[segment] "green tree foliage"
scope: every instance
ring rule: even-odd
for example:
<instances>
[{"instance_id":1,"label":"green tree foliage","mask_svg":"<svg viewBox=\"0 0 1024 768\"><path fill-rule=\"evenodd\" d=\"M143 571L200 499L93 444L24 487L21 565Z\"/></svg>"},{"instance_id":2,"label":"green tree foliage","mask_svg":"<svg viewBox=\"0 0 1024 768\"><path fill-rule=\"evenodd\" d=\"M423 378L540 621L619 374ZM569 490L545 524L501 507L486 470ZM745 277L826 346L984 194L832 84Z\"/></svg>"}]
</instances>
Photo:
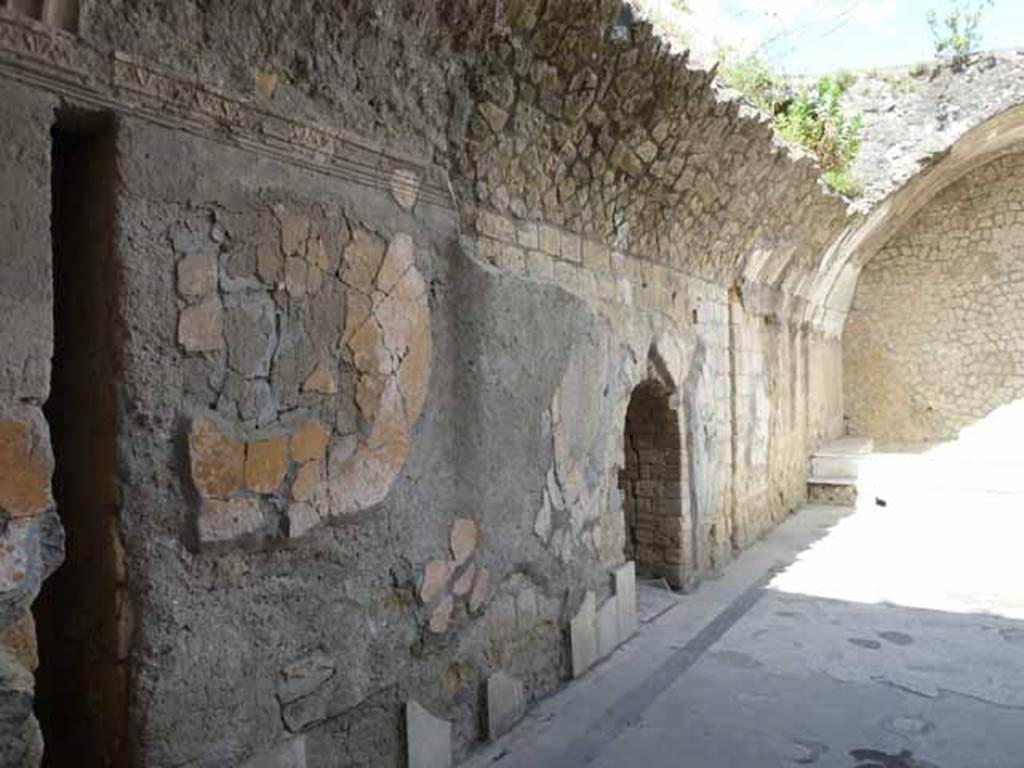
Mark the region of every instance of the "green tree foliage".
<instances>
[{"instance_id":1,"label":"green tree foliage","mask_svg":"<svg viewBox=\"0 0 1024 768\"><path fill-rule=\"evenodd\" d=\"M954 68L962 68L969 62L971 54L979 49L981 40L980 25L984 9L993 5L993 0L953 0L947 13L941 17L934 9L928 10L926 17L933 39L936 55L941 58L947 58Z\"/></svg>"},{"instance_id":2,"label":"green tree foliage","mask_svg":"<svg viewBox=\"0 0 1024 768\"><path fill-rule=\"evenodd\" d=\"M723 82L731 88L745 95L752 104L770 115L774 115L779 104L784 101L787 95L785 85L774 77L765 61L754 53L737 59L726 51L719 51L720 66L719 75Z\"/></svg>"},{"instance_id":3,"label":"green tree foliage","mask_svg":"<svg viewBox=\"0 0 1024 768\"><path fill-rule=\"evenodd\" d=\"M793 89L785 82L773 74L764 60L755 55L736 58L723 53L719 76L727 86L742 93L757 107L771 116L776 130L787 142L801 147L817 156L821 164L825 183L834 190L851 197L860 194L860 186L849 170L860 149L863 129L861 114L847 115L842 108L842 98L852 83L852 75L821 76L814 84Z\"/></svg>"},{"instance_id":4,"label":"green tree foliage","mask_svg":"<svg viewBox=\"0 0 1024 768\"><path fill-rule=\"evenodd\" d=\"M813 86L801 88L791 102L775 116L775 127L787 141L805 148L818 157L822 167L826 184L844 194L853 196L858 190L849 170L860 149L862 139L863 121L861 114L847 115L842 108L842 98L850 84L850 80L841 76L822 76Z\"/></svg>"}]
</instances>

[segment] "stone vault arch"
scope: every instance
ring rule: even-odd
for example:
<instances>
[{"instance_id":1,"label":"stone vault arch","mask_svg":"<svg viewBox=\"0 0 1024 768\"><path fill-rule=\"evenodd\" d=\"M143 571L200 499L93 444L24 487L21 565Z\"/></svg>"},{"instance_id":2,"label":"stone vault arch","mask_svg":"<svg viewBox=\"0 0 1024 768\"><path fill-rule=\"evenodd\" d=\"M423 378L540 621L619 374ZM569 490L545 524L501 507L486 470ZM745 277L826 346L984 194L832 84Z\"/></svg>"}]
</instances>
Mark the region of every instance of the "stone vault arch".
<instances>
[{"instance_id":1,"label":"stone vault arch","mask_svg":"<svg viewBox=\"0 0 1024 768\"><path fill-rule=\"evenodd\" d=\"M865 216L856 220L835 239L821 262L812 303L819 315L816 319L835 335L841 335L853 298L861 270L909 221L942 191L972 171L989 163L1001 156L1024 148L1024 103L1005 110L969 130L947 150L932 157L922 170L877 205Z\"/></svg>"}]
</instances>

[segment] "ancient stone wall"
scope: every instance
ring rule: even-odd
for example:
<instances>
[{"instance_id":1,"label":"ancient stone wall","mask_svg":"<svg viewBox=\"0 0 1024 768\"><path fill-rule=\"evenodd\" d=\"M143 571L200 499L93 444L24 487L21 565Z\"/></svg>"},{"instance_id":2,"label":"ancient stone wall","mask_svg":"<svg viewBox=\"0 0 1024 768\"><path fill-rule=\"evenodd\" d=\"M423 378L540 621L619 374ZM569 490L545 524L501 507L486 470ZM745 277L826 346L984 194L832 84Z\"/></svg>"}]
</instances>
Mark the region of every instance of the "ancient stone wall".
<instances>
[{"instance_id":1,"label":"ancient stone wall","mask_svg":"<svg viewBox=\"0 0 1024 768\"><path fill-rule=\"evenodd\" d=\"M117 280L106 305L117 349L110 482L115 595L118 675L128 680L119 746L136 765L265 765L286 759L308 766L401 765L404 703L414 700L454 725L454 753L464 755L482 735L482 691L489 680L517 680L525 703L550 691L571 673L565 632L586 605L606 607L626 556L627 524L619 473L626 465L628 404L636 388L656 380L677 413L679 513L669 537L677 584L690 588L790 511L803 498L806 454L842 424L836 334L818 322L812 297L823 248L846 219L842 202L820 189L814 164L776 145L763 121L735 102L718 102L708 75L667 54L645 25L627 23L617 2L375 2L296 6L144 2L82 2L77 37L0 12L0 67L11 129L0 193L14 215L4 237L2 328L3 478L18 478L3 506L2 626L32 639L26 612L43 575L59 561L59 537L47 483L53 465L43 413L53 349L49 163L56 94L74 112L116 126L112 263ZM7 743L38 749L26 656L0 682L19 708Z\"/></svg>"},{"instance_id":2,"label":"ancient stone wall","mask_svg":"<svg viewBox=\"0 0 1024 768\"><path fill-rule=\"evenodd\" d=\"M836 330L811 303L825 245L845 223L843 205L815 188L813 165L793 159L774 142L769 127L737 102L719 102L707 73L689 69L682 58L671 56L646 25L624 23L616 3L564 3L540 9L535 2L510 5L508 38L492 37L484 48L484 65L471 80L478 102L468 114L466 150L455 149L458 166L472 180L480 256L503 270L559 284L607 307L618 303L660 313L674 325L697 330L694 370L683 387L691 462L693 574L705 573L728 559L733 547L758 537L802 496L808 425L787 413L808 408L807 374L774 352L777 343L794 343L804 354ZM736 311L751 316L754 367L734 377L727 291L735 281L743 285ZM834 408L814 438L841 430L838 376L819 374L828 392L823 401ZM770 455L788 468L766 475L758 457ZM759 486L734 498L733 482ZM772 397L785 395L789 410L776 409ZM762 333L761 324L782 326L785 331ZM744 386L737 413L734 386ZM764 432L758 451L747 449ZM770 453L767 430L774 431Z\"/></svg>"},{"instance_id":3,"label":"ancient stone wall","mask_svg":"<svg viewBox=\"0 0 1024 768\"><path fill-rule=\"evenodd\" d=\"M136 414L120 437L125 452L140 457L121 471L128 476L121 511L128 555L146 583L165 588L139 594L136 711L151 726L137 730L136 759L155 766L197 760L235 763L293 739L301 743L312 765L339 749L337 728L365 732L345 746L348 764L370 764L372 753L397 754L398 683L419 633L444 635L449 619L436 624L417 594L416 546L390 527L385 509L328 533L324 523L357 515L382 501L403 467L430 380L432 326L421 268L437 245L388 194L346 184L135 121L124 121L119 144L123 160L118 251L127 277L121 314L144 343L127 344L123 399ZM423 527L420 541L447 550L444 516ZM153 158L168 162L166 173L153 174ZM199 689L191 684L194 674L212 681ZM186 585L182 593L164 592L170 584Z\"/></svg>"},{"instance_id":4,"label":"ancient stone wall","mask_svg":"<svg viewBox=\"0 0 1024 768\"><path fill-rule=\"evenodd\" d=\"M4 138L0 151L4 171L0 180L0 208L5 213L0 288L0 723L0 765L34 765L42 755L42 738L33 713L33 673L39 664L31 606L42 583L63 560L63 537L54 508L50 482L53 460L48 427L41 411L50 387L50 361L53 348L52 293L49 226L50 152L49 132L54 101L3 81L0 85L0 101L4 103L0 124Z\"/></svg>"},{"instance_id":5,"label":"ancient stone wall","mask_svg":"<svg viewBox=\"0 0 1024 768\"><path fill-rule=\"evenodd\" d=\"M784 518L803 497L806 476L806 450L842 433L843 402L840 342L796 329L747 312L735 295L730 306L730 322L733 383L731 387L734 413L733 446L733 540L740 548ZM805 435L803 441L793 441L793 435Z\"/></svg>"},{"instance_id":6,"label":"ancient stone wall","mask_svg":"<svg viewBox=\"0 0 1024 768\"><path fill-rule=\"evenodd\" d=\"M843 107L864 117L863 144L851 172L864 190L851 206L846 226L833 238L822 261L822 269L810 292L811 302L820 316L817 322L832 335L842 334L861 269L929 200L961 176L1024 143L1024 60L1018 50L973 54L967 66L959 68L933 61L910 66L855 73Z\"/></svg>"},{"instance_id":7,"label":"ancient stone wall","mask_svg":"<svg viewBox=\"0 0 1024 768\"><path fill-rule=\"evenodd\" d=\"M401 703L413 697L455 722L460 750L477 738L477 688L494 669L523 680L530 697L551 688L563 674L560 626L580 587L606 576L581 496L596 480L586 448L569 440L556 462L551 410L576 342L609 355L608 368L617 371L622 355L589 310L558 292L486 272L462 255L452 214L427 208L406 212L391 193L349 184L129 119L118 129L122 158L118 250L126 279L119 313L133 331L124 351L122 455L135 457L124 465L120 516L129 565L146 588L137 593L135 714L137 759L156 765L195 761L239 762L252 755L301 743L309 765L381 765L400 761ZM563 544L549 554L534 532L534 516L547 486L557 490L551 523ZM402 335L409 328L429 335L428 368L403 374L424 341ZM578 422L582 384L570 374L571 386L561 413ZM416 414L427 386L434 394L408 432L406 413ZM174 172L151 173L155 157L166 159ZM357 340L369 322L377 331L365 348ZM597 445L608 438L603 420L595 417ZM544 333L551 326L565 328L566 338Z\"/></svg>"},{"instance_id":8,"label":"ancient stone wall","mask_svg":"<svg viewBox=\"0 0 1024 768\"><path fill-rule=\"evenodd\" d=\"M1022 279L1021 250L1024 245L1024 196L1021 191L1024 154L1006 156L968 174L935 197L862 271L844 339L847 418L852 432L877 439L897 441L932 441L952 438L960 430L1024 394L1021 306Z\"/></svg>"}]
</instances>

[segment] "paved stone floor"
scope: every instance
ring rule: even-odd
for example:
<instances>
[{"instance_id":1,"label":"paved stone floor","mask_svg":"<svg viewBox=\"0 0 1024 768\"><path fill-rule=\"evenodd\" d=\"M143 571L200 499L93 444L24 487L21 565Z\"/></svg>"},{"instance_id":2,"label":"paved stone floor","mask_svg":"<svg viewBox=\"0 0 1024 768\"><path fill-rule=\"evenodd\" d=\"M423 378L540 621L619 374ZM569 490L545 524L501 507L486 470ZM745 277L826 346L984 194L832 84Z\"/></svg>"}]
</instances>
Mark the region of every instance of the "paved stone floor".
<instances>
[{"instance_id":1,"label":"paved stone floor","mask_svg":"<svg viewBox=\"0 0 1024 768\"><path fill-rule=\"evenodd\" d=\"M710 581L645 624L637 636L584 678L539 704L514 732L474 756L466 765L540 768L546 766L735 768L809 765L851 768L1023 768L1024 757L1024 495L998 487L996 492L951 477L956 468L945 462L940 476L923 470L920 452L910 473L891 454L872 472L857 509L806 507Z\"/></svg>"}]
</instances>

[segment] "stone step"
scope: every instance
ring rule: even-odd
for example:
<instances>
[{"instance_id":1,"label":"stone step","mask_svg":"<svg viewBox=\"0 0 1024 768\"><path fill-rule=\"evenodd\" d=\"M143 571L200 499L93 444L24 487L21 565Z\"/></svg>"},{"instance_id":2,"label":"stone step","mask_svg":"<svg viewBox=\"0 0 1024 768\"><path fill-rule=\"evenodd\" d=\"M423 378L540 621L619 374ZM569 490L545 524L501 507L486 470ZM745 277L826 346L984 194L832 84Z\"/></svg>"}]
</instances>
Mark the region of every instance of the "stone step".
<instances>
[{"instance_id":1,"label":"stone step","mask_svg":"<svg viewBox=\"0 0 1024 768\"><path fill-rule=\"evenodd\" d=\"M832 478L825 481L808 481L808 502L833 506L856 506L857 500L857 487L855 479L845 478Z\"/></svg>"},{"instance_id":2,"label":"stone step","mask_svg":"<svg viewBox=\"0 0 1024 768\"><path fill-rule=\"evenodd\" d=\"M851 478L855 481L859 473L860 467L863 461L872 454L874 447L873 441L869 438L847 437L827 444L813 454L810 461L810 475L813 480L829 478Z\"/></svg>"},{"instance_id":3,"label":"stone step","mask_svg":"<svg viewBox=\"0 0 1024 768\"><path fill-rule=\"evenodd\" d=\"M852 486L856 486L858 482L858 477L849 475L822 475L808 478L808 485Z\"/></svg>"},{"instance_id":4,"label":"stone step","mask_svg":"<svg viewBox=\"0 0 1024 768\"><path fill-rule=\"evenodd\" d=\"M844 437L826 444L819 449L815 454L822 455L866 455L871 454L874 450L874 443L873 439L864 437Z\"/></svg>"},{"instance_id":5,"label":"stone step","mask_svg":"<svg viewBox=\"0 0 1024 768\"><path fill-rule=\"evenodd\" d=\"M839 456L815 454L811 457L810 468L810 475L812 479L841 477L856 480L860 472L861 465L867 457L858 455Z\"/></svg>"}]
</instances>

